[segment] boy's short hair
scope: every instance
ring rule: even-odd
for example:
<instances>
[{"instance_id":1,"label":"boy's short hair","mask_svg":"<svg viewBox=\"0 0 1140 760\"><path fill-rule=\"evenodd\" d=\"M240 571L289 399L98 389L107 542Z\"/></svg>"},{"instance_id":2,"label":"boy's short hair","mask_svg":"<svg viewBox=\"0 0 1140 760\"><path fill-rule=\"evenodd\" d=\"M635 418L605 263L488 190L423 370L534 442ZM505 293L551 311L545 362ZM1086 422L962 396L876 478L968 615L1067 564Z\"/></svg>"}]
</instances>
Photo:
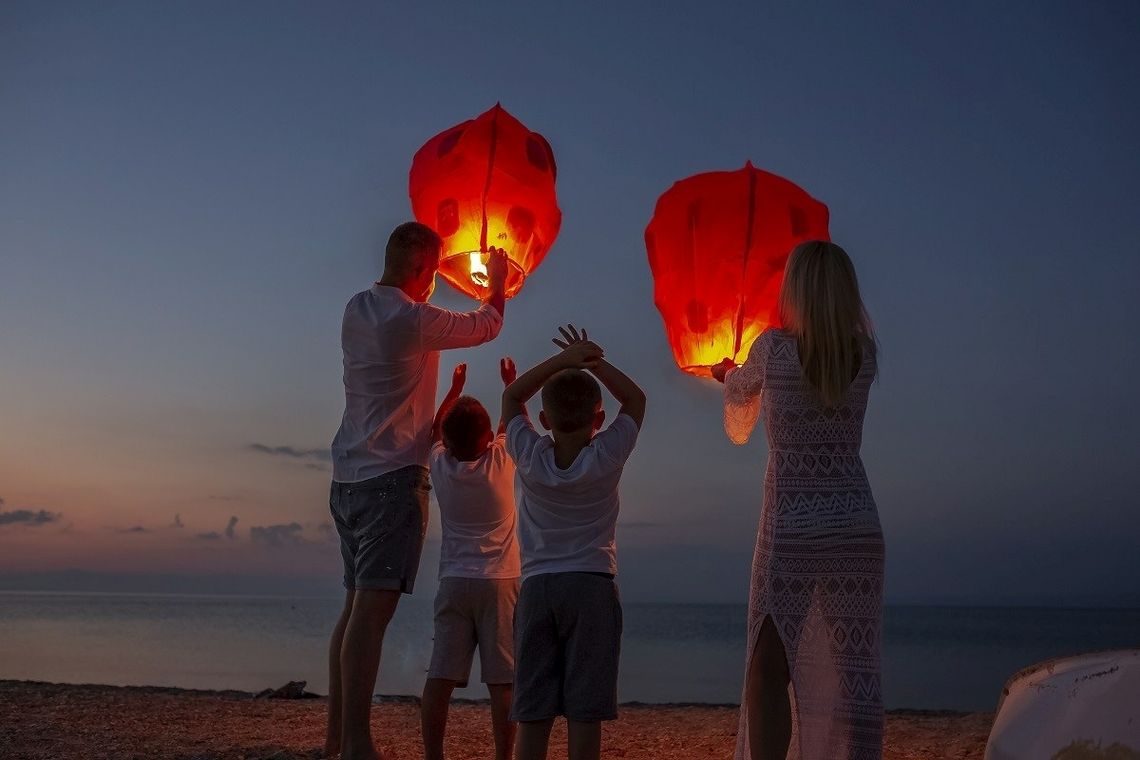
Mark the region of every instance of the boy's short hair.
<instances>
[{"instance_id":1,"label":"boy's short hair","mask_svg":"<svg viewBox=\"0 0 1140 760\"><path fill-rule=\"evenodd\" d=\"M577 431L590 426L602 399L600 387L596 379L586 371L579 369L567 369L559 372L549 379L542 388L541 395L542 402L547 421L553 430L564 433Z\"/></svg>"},{"instance_id":2,"label":"boy's short hair","mask_svg":"<svg viewBox=\"0 0 1140 760\"><path fill-rule=\"evenodd\" d=\"M481 436L486 435L491 429L490 417L484 406L476 398L464 395L458 398L446 412L441 423L441 430L446 446L454 452L466 455L478 453L475 449L479 442Z\"/></svg>"},{"instance_id":3,"label":"boy's short hair","mask_svg":"<svg viewBox=\"0 0 1140 760\"><path fill-rule=\"evenodd\" d=\"M398 277L404 277L412 274L424 254L436 251L442 247L442 239L431 227L415 221L401 224L394 229L390 236L385 249L385 274Z\"/></svg>"}]
</instances>

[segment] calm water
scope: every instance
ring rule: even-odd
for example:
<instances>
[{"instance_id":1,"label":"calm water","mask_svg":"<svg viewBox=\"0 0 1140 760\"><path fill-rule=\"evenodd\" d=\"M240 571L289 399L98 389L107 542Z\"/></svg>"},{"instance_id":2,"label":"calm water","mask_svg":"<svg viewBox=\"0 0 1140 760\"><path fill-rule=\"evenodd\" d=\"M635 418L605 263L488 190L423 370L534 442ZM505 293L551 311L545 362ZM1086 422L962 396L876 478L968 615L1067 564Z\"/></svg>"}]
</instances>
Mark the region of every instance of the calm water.
<instances>
[{"instance_id":1,"label":"calm water","mask_svg":"<svg viewBox=\"0 0 1140 760\"><path fill-rule=\"evenodd\" d=\"M158 685L190 688L258 690L293 680L308 680L311 691L326 692L325 655L327 636L339 611L339 600L307 598L14 593L0 591L0 678L126 685ZM887 608L884 662L887 707L993 710L1005 679L1016 670L1050 657L1100 649L1140 646L1140 610L1085 610L906 606ZM744 606L626 604L620 691L622 701L738 703L744 654ZM418 694L431 651L431 601L405 598L387 638L377 692L387 694ZM456 694L477 698L485 693L480 686Z\"/></svg>"}]
</instances>

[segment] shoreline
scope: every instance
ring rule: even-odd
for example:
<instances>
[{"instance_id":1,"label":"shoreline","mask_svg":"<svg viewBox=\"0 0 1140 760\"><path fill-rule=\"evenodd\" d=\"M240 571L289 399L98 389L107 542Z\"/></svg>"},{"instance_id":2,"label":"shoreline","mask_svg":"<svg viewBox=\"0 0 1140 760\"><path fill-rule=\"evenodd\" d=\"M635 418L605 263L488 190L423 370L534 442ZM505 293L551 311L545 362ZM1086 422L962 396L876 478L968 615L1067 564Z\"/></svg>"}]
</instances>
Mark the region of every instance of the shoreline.
<instances>
[{"instance_id":1,"label":"shoreline","mask_svg":"<svg viewBox=\"0 0 1140 760\"><path fill-rule=\"evenodd\" d=\"M163 760L315 760L323 743L327 697L321 696L290 699L257 698L253 692L234 690L199 690L154 686L116 686L0 680L0 742L7 760L44 760L61 757L80 757L96 760L132 758ZM738 719L737 704L655 704L623 702L618 720L603 724L604 756L632 760L692 760L733 757ZM883 760L981 759L994 714L915 709L887 710ZM418 696L379 695L371 712L375 736L392 760L414 760L421 757ZM457 699L452 702L446 745L450 760L482 759L491 745L489 716L485 700ZM552 738L551 759L565 758L565 726L558 720Z\"/></svg>"},{"instance_id":2,"label":"shoreline","mask_svg":"<svg viewBox=\"0 0 1140 760\"><path fill-rule=\"evenodd\" d=\"M64 687L77 690L116 690L155 695L211 697L238 699L257 699L287 702L313 702L326 700L328 695L308 693L304 697L288 698L259 697L258 693L233 689L198 689L168 686L144 685L121 685L94 683L79 683L0 678L0 693L9 688ZM739 710L739 703L671 702L649 702L633 700L618 703L619 708L652 709L686 709ZM885 709L886 715L934 717L961 717L986 713L979 711L915 708ZM386 694L374 694L373 705L396 704L420 704L420 695ZM454 697L450 700L452 705L489 705L489 698L476 698Z\"/></svg>"}]
</instances>

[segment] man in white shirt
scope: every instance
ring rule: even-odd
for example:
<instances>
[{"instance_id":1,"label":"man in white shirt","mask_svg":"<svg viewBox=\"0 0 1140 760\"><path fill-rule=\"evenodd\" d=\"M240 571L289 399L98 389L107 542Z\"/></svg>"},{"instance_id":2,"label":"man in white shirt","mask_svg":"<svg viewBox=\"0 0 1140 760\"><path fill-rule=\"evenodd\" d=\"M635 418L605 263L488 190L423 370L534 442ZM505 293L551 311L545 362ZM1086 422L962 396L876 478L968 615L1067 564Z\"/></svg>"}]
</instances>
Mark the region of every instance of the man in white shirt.
<instances>
[{"instance_id":1,"label":"man in white shirt","mask_svg":"<svg viewBox=\"0 0 1140 760\"><path fill-rule=\"evenodd\" d=\"M343 760L377 760L382 757L373 746L370 730L370 711L385 630L403 593L412 592L427 524L429 483L428 466L440 350L473 346L492 340L501 330L507 262L504 252L492 249L487 266L491 297L473 312L457 313L429 305L443 244L439 236L425 225L410 221L395 228L386 246L384 273L380 280L348 301L341 327L346 405L342 421L332 444L333 472L329 505L341 544L347 600L330 642L330 691L326 754L331 757L341 753Z\"/></svg>"},{"instance_id":2,"label":"man in white shirt","mask_svg":"<svg viewBox=\"0 0 1140 760\"><path fill-rule=\"evenodd\" d=\"M517 760L545 760L554 717L566 716L569 757L596 760L601 752L601 721L616 719L618 662L623 617L614 578L617 572L615 531L619 508L618 487L624 466L635 445L645 411L646 396L631 379L604 359L602 349L571 327L561 330L565 341L554 340L564 350L526 372L504 391L502 421L506 424L507 450L515 462L522 582L515 614L515 679L511 718L519 722ZM605 418L598 380L619 400L620 413L609 427L598 433ZM532 427L524 404L541 389L542 397L541 423L553 433L543 437Z\"/></svg>"}]
</instances>

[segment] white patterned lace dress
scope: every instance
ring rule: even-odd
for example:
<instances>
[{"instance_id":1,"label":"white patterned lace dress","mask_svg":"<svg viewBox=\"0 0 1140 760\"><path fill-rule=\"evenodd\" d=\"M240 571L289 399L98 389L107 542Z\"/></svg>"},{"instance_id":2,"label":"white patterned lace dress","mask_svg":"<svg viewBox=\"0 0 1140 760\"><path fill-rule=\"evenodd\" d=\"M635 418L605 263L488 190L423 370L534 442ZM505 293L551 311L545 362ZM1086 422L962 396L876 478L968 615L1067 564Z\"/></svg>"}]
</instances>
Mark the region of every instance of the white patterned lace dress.
<instances>
[{"instance_id":1,"label":"white patterned lace dress","mask_svg":"<svg viewBox=\"0 0 1140 760\"><path fill-rule=\"evenodd\" d=\"M747 664L751 659L765 617L771 617L786 652L791 676L793 735L788 757L797 760L880 760L882 749L883 714L880 667L884 546L877 510L860 455L864 415L876 368L873 350L864 351L864 361L841 406L827 409L803 376L794 336L769 328L753 343L746 364L729 372L725 384L725 428L733 443L744 444L762 414L769 443L763 502L753 563L748 614ZM742 700L736 759L749 760L747 699Z\"/></svg>"}]
</instances>

